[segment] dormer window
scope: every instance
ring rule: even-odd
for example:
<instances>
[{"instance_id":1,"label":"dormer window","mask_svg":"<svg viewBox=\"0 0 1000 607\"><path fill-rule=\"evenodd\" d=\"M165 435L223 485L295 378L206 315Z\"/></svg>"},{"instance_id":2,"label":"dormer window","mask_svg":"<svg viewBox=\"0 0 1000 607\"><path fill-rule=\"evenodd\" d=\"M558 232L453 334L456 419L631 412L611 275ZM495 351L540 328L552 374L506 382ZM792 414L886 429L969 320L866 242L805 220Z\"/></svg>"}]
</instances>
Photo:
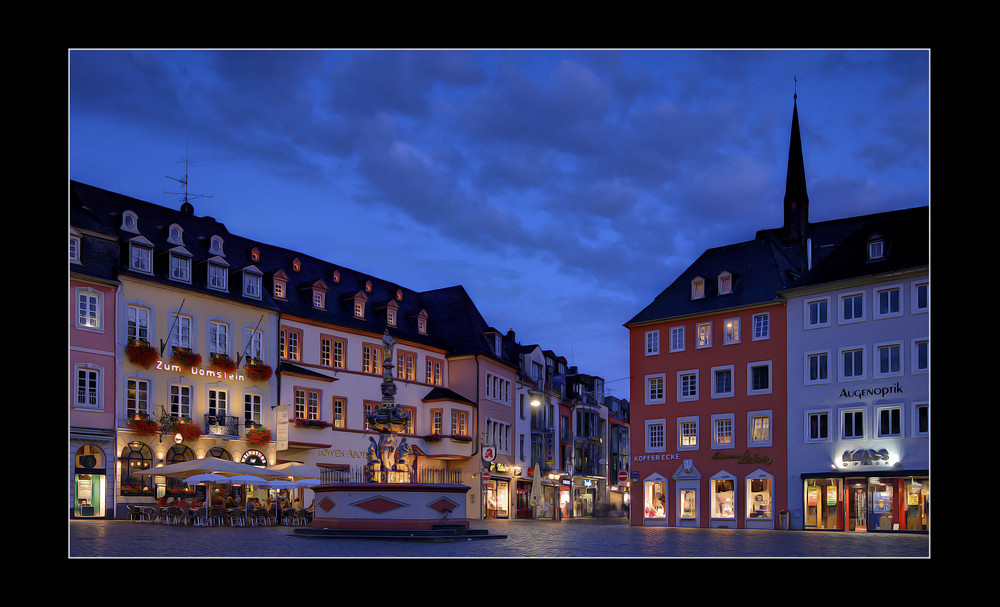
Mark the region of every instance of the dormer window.
<instances>
[{"instance_id":1,"label":"dormer window","mask_svg":"<svg viewBox=\"0 0 1000 607\"><path fill-rule=\"evenodd\" d=\"M250 253L251 260L256 263L260 261L261 257L260 251L257 247L253 247Z\"/></svg>"},{"instance_id":2,"label":"dormer window","mask_svg":"<svg viewBox=\"0 0 1000 607\"><path fill-rule=\"evenodd\" d=\"M397 301L402 301L403 297L403 293L401 289L397 289L396 296Z\"/></svg>"},{"instance_id":3,"label":"dormer window","mask_svg":"<svg viewBox=\"0 0 1000 607\"><path fill-rule=\"evenodd\" d=\"M262 273L255 267L251 266L243 270L243 295L255 299L260 299L261 295Z\"/></svg>"},{"instance_id":4,"label":"dormer window","mask_svg":"<svg viewBox=\"0 0 1000 607\"><path fill-rule=\"evenodd\" d=\"M191 283L191 264L192 262L190 253L179 247L169 252L170 278L172 280L188 283Z\"/></svg>"},{"instance_id":5,"label":"dormer window","mask_svg":"<svg viewBox=\"0 0 1000 607\"><path fill-rule=\"evenodd\" d=\"M228 291L228 268L223 260L217 258L208 262L207 267L207 286L212 289L224 291Z\"/></svg>"},{"instance_id":6,"label":"dormer window","mask_svg":"<svg viewBox=\"0 0 1000 607\"><path fill-rule=\"evenodd\" d=\"M705 279L699 276L691 280L691 299L700 299L705 297Z\"/></svg>"},{"instance_id":7,"label":"dormer window","mask_svg":"<svg viewBox=\"0 0 1000 607\"><path fill-rule=\"evenodd\" d=\"M76 231L71 229L70 240L70 263L81 263L80 251L81 243L81 237Z\"/></svg>"},{"instance_id":8,"label":"dormer window","mask_svg":"<svg viewBox=\"0 0 1000 607\"><path fill-rule=\"evenodd\" d=\"M137 234L139 233L138 226L138 216L132 211L126 210L122 216L122 220L121 229L130 232Z\"/></svg>"},{"instance_id":9,"label":"dormer window","mask_svg":"<svg viewBox=\"0 0 1000 607\"><path fill-rule=\"evenodd\" d=\"M177 224L173 224L168 228L168 233L167 242L172 244L179 245L183 246L183 229Z\"/></svg>"},{"instance_id":10,"label":"dormer window","mask_svg":"<svg viewBox=\"0 0 1000 607\"><path fill-rule=\"evenodd\" d=\"M335 284L339 284L340 282L340 274L339 270L335 270L332 275L333 280Z\"/></svg>"},{"instance_id":11,"label":"dormer window","mask_svg":"<svg viewBox=\"0 0 1000 607\"><path fill-rule=\"evenodd\" d=\"M884 258L884 239L878 234L874 234L869 238L868 245L868 260L875 260Z\"/></svg>"},{"instance_id":12,"label":"dormer window","mask_svg":"<svg viewBox=\"0 0 1000 607\"><path fill-rule=\"evenodd\" d=\"M355 317L363 319L365 315L365 305L367 301L367 297L363 291L356 293L353 299L353 311Z\"/></svg>"},{"instance_id":13,"label":"dormer window","mask_svg":"<svg viewBox=\"0 0 1000 607\"><path fill-rule=\"evenodd\" d=\"M727 294L732 293L732 276L730 272L724 271L718 275L718 294Z\"/></svg>"},{"instance_id":14,"label":"dormer window","mask_svg":"<svg viewBox=\"0 0 1000 607\"><path fill-rule=\"evenodd\" d=\"M211 237L209 252L214 255L224 256L224 242L222 238L216 235Z\"/></svg>"},{"instance_id":15,"label":"dormer window","mask_svg":"<svg viewBox=\"0 0 1000 607\"><path fill-rule=\"evenodd\" d=\"M365 284L365 292L370 294L371 292L372 294L372 283L369 279Z\"/></svg>"},{"instance_id":16,"label":"dormer window","mask_svg":"<svg viewBox=\"0 0 1000 607\"><path fill-rule=\"evenodd\" d=\"M393 327L397 326L397 320L398 306L395 301L390 301L386 308L386 321L388 325Z\"/></svg>"},{"instance_id":17,"label":"dormer window","mask_svg":"<svg viewBox=\"0 0 1000 607\"><path fill-rule=\"evenodd\" d=\"M287 277L283 271L279 270L273 277L273 295L275 298L284 299L288 296L286 294L287 288Z\"/></svg>"},{"instance_id":18,"label":"dormer window","mask_svg":"<svg viewBox=\"0 0 1000 607\"><path fill-rule=\"evenodd\" d=\"M301 272L301 263L299 259L295 258L292 262L292 270L297 273Z\"/></svg>"},{"instance_id":19,"label":"dormer window","mask_svg":"<svg viewBox=\"0 0 1000 607\"><path fill-rule=\"evenodd\" d=\"M153 249L152 244L144 238L139 237L129 241L129 268L135 271L152 274L152 253Z\"/></svg>"},{"instance_id":20,"label":"dormer window","mask_svg":"<svg viewBox=\"0 0 1000 607\"><path fill-rule=\"evenodd\" d=\"M312 299L313 307L319 309L325 309L325 297L327 289L326 285L322 280L318 280L312 287Z\"/></svg>"}]
</instances>

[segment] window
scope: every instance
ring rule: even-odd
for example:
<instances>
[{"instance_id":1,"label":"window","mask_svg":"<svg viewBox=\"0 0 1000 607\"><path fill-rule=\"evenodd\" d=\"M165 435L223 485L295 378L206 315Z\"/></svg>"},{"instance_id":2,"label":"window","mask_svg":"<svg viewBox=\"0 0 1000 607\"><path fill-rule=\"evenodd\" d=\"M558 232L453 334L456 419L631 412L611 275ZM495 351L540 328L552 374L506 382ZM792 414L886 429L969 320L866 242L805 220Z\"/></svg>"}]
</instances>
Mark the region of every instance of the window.
<instances>
[{"instance_id":1,"label":"window","mask_svg":"<svg viewBox=\"0 0 1000 607\"><path fill-rule=\"evenodd\" d=\"M723 272L718 275L718 294L728 294L732 292L732 275L728 272Z\"/></svg>"},{"instance_id":2,"label":"window","mask_svg":"<svg viewBox=\"0 0 1000 607\"><path fill-rule=\"evenodd\" d=\"M189 283L191 279L191 257L172 250L169 255L170 277L172 280Z\"/></svg>"},{"instance_id":3,"label":"window","mask_svg":"<svg viewBox=\"0 0 1000 607\"><path fill-rule=\"evenodd\" d=\"M257 360L263 360L263 336L261 331L254 329L244 328L244 343L246 344L244 349L247 357Z\"/></svg>"},{"instance_id":4,"label":"window","mask_svg":"<svg viewBox=\"0 0 1000 607\"><path fill-rule=\"evenodd\" d=\"M646 452L665 452L665 420L662 419L646 420Z\"/></svg>"},{"instance_id":5,"label":"window","mask_svg":"<svg viewBox=\"0 0 1000 607\"><path fill-rule=\"evenodd\" d=\"M344 353L346 345L345 341L341 339L323 336L320 341L320 360L322 365L340 369L344 368Z\"/></svg>"},{"instance_id":6,"label":"window","mask_svg":"<svg viewBox=\"0 0 1000 607\"><path fill-rule=\"evenodd\" d=\"M852 409L842 411L841 416L841 439L864 439L864 409Z\"/></svg>"},{"instance_id":7,"label":"window","mask_svg":"<svg viewBox=\"0 0 1000 607\"><path fill-rule=\"evenodd\" d=\"M685 347L685 326L679 326L670 328L670 352L684 351Z\"/></svg>"},{"instance_id":8,"label":"window","mask_svg":"<svg viewBox=\"0 0 1000 607\"><path fill-rule=\"evenodd\" d=\"M645 355L655 355L660 353L659 339L660 335L659 330L645 331Z\"/></svg>"},{"instance_id":9,"label":"window","mask_svg":"<svg viewBox=\"0 0 1000 607\"><path fill-rule=\"evenodd\" d=\"M884 254L884 240L877 235L875 235L868 243L868 260L875 260L883 258Z\"/></svg>"},{"instance_id":10,"label":"window","mask_svg":"<svg viewBox=\"0 0 1000 607\"><path fill-rule=\"evenodd\" d=\"M169 390L169 414L175 417L191 418L193 399L192 398L193 388L190 384L172 383Z\"/></svg>"},{"instance_id":11,"label":"window","mask_svg":"<svg viewBox=\"0 0 1000 607\"><path fill-rule=\"evenodd\" d=\"M735 492L736 482L736 478L727 472L723 471L711 477L709 482L710 490L710 517L714 519L735 519L736 504L736 496Z\"/></svg>"},{"instance_id":12,"label":"window","mask_svg":"<svg viewBox=\"0 0 1000 607\"><path fill-rule=\"evenodd\" d=\"M698 370L686 370L677 373L677 401L692 401L698 398Z\"/></svg>"},{"instance_id":13,"label":"window","mask_svg":"<svg viewBox=\"0 0 1000 607\"><path fill-rule=\"evenodd\" d=\"M766 519L772 518L772 506L773 500L772 496L773 476L762 472L746 477L746 517L753 520Z\"/></svg>"},{"instance_id":14,"label":"window","mask_svg":"<svg viewBox=\"0 0 1000 607\"><path fill-rule=\"evenodd\" d=\"M260 299L261 295L262 281L262 277L259 273L247 270L244 270L243 275L243 294L244 296L256 299Z\"/></svg>"},{"instance_id":15,"label":"window","mask_svg":"<svg viewBox=\"0 0 1000 607\"><path fill-rule=\"evenodd\" d=\"M805 328L809 329L829 326L829 315L828 313L829 299L827 298L805 302L806 323Z\"/></svg>"},{"instance_id":16,"label":"window","mask_svg":"<svg viewBox=\"0 0 1000 607\"><path fill-rule=\"evenodd\" d=\"M312 304L314 308L322 310L325 309L325 290L318 288L314 287L312 291Z\"/></svg>"},{"instance_id":17,"label":"window","mask_svg":"<svg viewBox=\"0 0 1000 607\"><path fill-rule=\"evenodd\" d=\"M830 383L829 370L829 352L821 352L807 353L805 356L805 379L804 383L807 385L811 384L826 383Z\"/></svg>"},{"instance_id":18,"label":"window","mask_svg":"<svg viewBox=\"0 0 1000 607\"><path fill-rule=\"evenodd\" d=\"M416 356L414 353L404 352L399 352L397 356L397 378L410 381L415 381Z\"/></svg>"},{"instance_id":19,"label":"window","mask_svg":"<svg viewBox=\"0 0 1000 607\"><path fill-rule=\"evenodd\" d=\"M425 365L425 383L433 385L443 385L443 362L440 360L428 358L427 357Z\"/></svg>"},{"instance_id":20,"label":"window","mask_svg":"<svg viewBox=\"0 0 1000 607\"><path fill-rule=\"evenodd\" d=\"M227 280L228 273L226 267L217 263L208 262L208 287L212 289L224 291L228 289Z\"/></svg>"},{"instance_id":21,"label":"window","mask_svg":"<svg viewBox=\"0 0 1000 607\"><path fill-rule=\"evenodd\" d=\"M468 427L468 412L459 410L452 409L452 421L451 434L454 436L469 436Z\"/></svg>"},{"instance_id":22,"label":"window","mask_svg":"<svg viewBox=\"0 0 1000 607\"><path fill-rule=\"evenodd\" d=\"M646 376L646 404L660 404L665 403L665 375Z\"/></svg>"},{"instance_id":23,"label":"window","mask_svg":"<svg viewBox=\"0 0 1000 607\"><path fill-rule=\"evenodd\" d=\"M487 371L485 382L485 394L487 398L498 402L509 403L510 381Z\"/></svg>"},{"instance_id":24,"label":"window","mask_svg":"<svg viewBox=\"0 0 1000 607\"><path fill-rule=\"evenodd\" d=\"M149 396L150 398L150 383L147 379L135 377L131 377L126 380L125 395L125 410L124 412L126 419L132 419L138 415L151 415Z\"/></svg>"},{"instance_id":25,"label":"window","mask_svg":"<svg viewBox=\"0 0 1000 607\"><path fill-rule=\"evenodd\" d=\"M319 420L319 415L320 394L318 391L300 388L294 389L294 416L296 419L309 420Z\"/></svg>"},{"instance_id":26,"label":"window","mask_svg":"<svg viewBox=\"0 0 1000 607\"><path fill-rule=\"evenodd\" d=\"M771 361L762 361L760 362L747 363L748 380L747 393L750 395L770 394L772 390L771 373Z\"/></svg>"},{"instance_id":27,"label":"window","mask_svg":"<svg viewBox=\"0 0 1000 607\"><path fill-rule=\"evenodd\" d=\"M333 426L336 428L344 428L346 423L346 409L347 403L345 398L339 397L334 397L332 400L332 406Z\"/></svg>"},{"instance_id":28,"label":"window","mask_svg":"<svg viewBox=\"0 0 1000 607\"><path fill-rule=\"evenodd\" d=\"M208 352L211 354L219 354L226 355L229 351L229 325L225 323L216 321L209 321L208 330Z\"/></svg>"},{"instance_id":29,"label":"window","mask_svg":"<svg viewBox=\"0 0 1000 607\"><path fill-rule=\"evenodd\" d=\"M843 348L840 352L842 365L840 371L840 380L851 380L864 379L866 376L864 365L864 348L859 346Z\"/></svg>"},{"instance_id":30,"label":"window","mask_svg":"<svg viewBox=\"0 0 1000 607\"><path fill-rule=\"evenodd\" d=\"M719 415L712 415L712 448L719 449L734 448L734 414L721 414Z\"/></svg>"},{"instance_id":31,"label":"window","mask_svg":"<svg viewBox=\"0 0 1000 607\"><path fill-rule=\"evenodd\" d=\"M180 315L176 313L171 313L171 327L169 339L169 344L174 347L189 348L193 348L194 339L192 334L193 328L193 318L186 315Z\"/></svg>"},{"instance_id":32,"label":"window","mask_svg":"<svg viewBox=\"0 0 1000 607\"><path fill-rule=\"evenodd\" d=\"M214 255L224 256L224 243L222 238L216 235L213 235L210 240L210 247L209 252Z\"/></svg>"},{"instance_id":33,"label":"window","mask_svg":"<svg viewBox=\"0 0 1000 607\"><path fill-rule=\"evenodd\" d=\"M130 244L130 258L129 267L133 270L145 273L152 273L152 247L138 242L132 241Z\"/></svg>"},{"instance_id":34,"label":"window","mask_svg":"<svg viewBox=\"0 0 1000 607\"><path fill-rule=\"evenodd\" d=\"M443 435L443 410L439 409L433 409L431 412L431 420L432 434L439 435Z\"/></svg>"},{"instance_id":35,"label":"window","mask_svg":"<svg viewBox=\"0 0 1000 607\"><path fill-rule=\"evenodd\" d=\"M262 406L262 395L257 393L248 392L244 394L244 424L248 426L261 424Z\"/></svg>"},{"instance_id":36,"label":"window","mask_svg":"<svg viewBox=\"0 0 1000 607\"><path fill-rule=\"evenodd\" d=\"M70 237L70 263L81 263L80 251L81 239L78 235L72 234Z\"/></svg>"},{"instance_id":37,"label":"window","mask_svg":"<svg viewBox=\"0 0 1000 607\"><path fill-rule=\"evenodd\" d=\"M873 318L877 319L901 316L900 299L900 287L894 286L881 289L876 291L874 304L875 308Z\"/></svg>"},{"instance_id":38,"label":"window","mask_svg":"<svg viewBox=\"0 0 1000 607\"><path fill-rule=\"evenodd\" d=\"M287 281L284 272L280 271L273 276L273 297L280 299L285 299L287 291Z\"/></svg>"},{"instance_id":39,"label":"window","mask_svg":"<svg viewBox=\"0 0 1000 607\"><path fill-rule=\"evenodd\" d=\"M911 309L913 313L924 313L929 311L929 284L926 282L918 282L913 285L913 293Z\"/></svg>"},{"instance_id":40,"label":"window","mask_svg":"<svg viewBox=\"0 0 1000 607\"><path fill-rule=\"evenodd\" d=\"M874 377L896 376L901 375L902 364L901 361L901 343L890 343L888 344L876 344L875 347L877 358L877 370Z\"/></svg>"},{"instance_id":41,"label":"window","mask_svg":"<svg viewBox=\"0 0 1000 607\"><path fill-rule=\"evenodd\" d=\"M420 316L417 320L418 328L418 332L421 334L427 334L427 318Z\"/></svg>"},{"instance_id":42,"label":"window","mask_svg":"<svg viewBox=\"0 0 1000 607\"><path fill-rule=\"evenodd\" d=\"M700 323L696 325L696 347L699 348L711 347L712 329L712 322L706 322L704 323Z\"/></svg>"},{"instance_id":43,"label":"window","mask_svg":"<svg viewBox=\"0 0 1000 607\"><path fill-rule=\"evenodd\" d=\"M877 434L878 438L883 438L900 437L902 434L902 407L898 405L884 406L877 408L876 413L878 422L877 427Z\"/></svg>"},{"instance_id":44,"label":"window","mask_svg":"<svg viewBox=\"0 0 1000 607\"><path fill-rule=\"evenodd\" d=\"M806 413L806 421L805 442L828 442L831 438L830 432L829 411L813 411Z\"/></svg>"},{"instance_id":45,"label":"window","mask_svg":"<svg viewBox=\"0 0 1000 607\"><path fill-rule=\"evenodd\" d=\"M678 514L680 519L697 519L698 508L697 505L697 489L681 489L678 496L680 509Z\"/></svg>"},{"instance_id":46,"label":"window","mask_svg":"<svg viewBox=\"0 0 1000 607\"><path fill-rule=\"evenodd\" d=\"M727 366L712 368L712 392L711 397L715 398L730 397L734 396L733 381L733 366Z\"/></svg>"},{"instance_id":47,"label":"window","mask_svg":"<svg viewBox=\"0 0 1000 607\"><path fill-rule=\"evenodd\" d=\"M87 366L79 366L76 371L76 387L75 406L83 408L94 409L101 409L101 371L99 368Z\"/></svg>"},{"instance_id":48,"label":"window","mask_svg":"<svg viewBox=\"0 0 1000 607\"><path fill-rule=\"evenodd\" d=\"M748 447L764 447L771 446L772 442L771 431L771 411L752 411L747 413L748 433Z\"/></svg>"},{"instance_id":49,"label":"window","mask_svg":"<svg viewBox=\"0 0 1000 607\"><path fill-rule=\"evenodd\" d=\"M926 337L920 339L914 340L913 344L912 363L912 373L918 374L921 373L927 373L929 370L929 341Z\"/></svg>"},{"instance_id":50,"label":"window","mask_svg":"<svg viewBox=\"0 0 1000 607\"><path fill-rule=\"evenodd\" d=\"M215 388L208 389L207 416L214 421L215 425L223 423L222 418L228 415L228 407L229 395L227 390Z\"/></svg>"},{"instance_id":51,"label":"window","mask_svg":"<svg viewBox=\"0 0 1000 607\"><path fill-rule=\"evenodd\" d=\"M770 336L769 313L759 313L752 316L753 330L752 340L759 340L768 339Z\"/></svg>"},{"instance_id":52,"label":"window","mask_svg":"<svg viewBox=\"0 0 1000 607\"><path fill-rule=\"evenodd\" d=\"M78 328L95 329L101 329L101 295L95 291L85 290L77 290L77 307L76 324Z\"/></svg>"},{"instance_id":53,"label":"window","mask_svg":"<svg viewBox=\"0 0 1000 607\"><path fill-rule=\"evenodd\" d=\"M354 300L354 316L358 318L364 318L365 312L365 301L359 297Z\"/></svg>"},{"instance_id":54,"label":"window","mask_svg":"<svg viewBox=\"0 0 1000 607\"><path fill-rule=\"evenodd\" d=\"M914 403L912 413L912 422L913 426L912 431L913 436L925 437L929 436L929 404L925 402L920 403Z\"/></svg>"},{"instance_id":55,"label":"window","mask_svg":"<svg viewBox=\"0 0 1000 607\"><path fill-rule=\"evenodd\" d=\"M704 279L700 277L697 277L691 280L691 299L700 299L705 297L705 283Z\"/></svg>"},{"instance_id":56,"label":"window","mask_svg":"<svg viewBox=\"0 0 1000 607\"><path fill-rule=\"evenodd\" d=\"M150 313L149 309L132 305L128 305L126 311L126 337L128 341L136 340L149 343L150 338Z\"/></svg>"},{"instance_id":57,"label":"window","mask_svg":"<svg viewBox=\"0 0 1000 607\"><path fill-rule=\"evenodd\" d=\"M840 323L846 323L857 322L865 320L864 293L852 293L840 296Z\"/></svg>"},{"instance_id":58,"label":"window","mask_svg":"<svg viewBox=\"0 0 1000 607\"><path fill-rule=\"evenodd\" d=\"M281 358L298 361L300 360L300 346L301 334L299 331L285 328L279 330L279 353Z\"/></svg>"},{"instance_id":59,"label":"window","mask_svg":"<svg viewBox=\"0 0 1000 607\"><path fill-rule=\"evenodd\" d=\"M656 480L648 480L643 483L643 502L644 518L649 519L666 519L666 500L667 492L666 481L661 475L653 475L651 478Z\"/></svg>"},{"instance_id":60,"label":"window","mask_svg":"<svg viewBox=\"0 0 1000 607\"><path fill-rule=\"evenodd\" d=\"M397 323L397 310L393 307L389 307L391 308L387 308L387 325L395 327Z\"/></svg>"},{"instance_id":61,"label":"window","mask_svg":"<svg viewBox=\"0 0 1000 607\"><path fill-rule=\"evenodd\" d=\"M698 417L682 417L677 419L678 429L677 428L678 450L693 450L698 448Z\"/></svg>"},{"instance_id":62,"label":"window","mask_svg":"<svg viewBox=\"0 0 1000 607\"><path fill-rule=\"evenodd\" d=\"M377 374L382 374L382 365L384 361L383 347L369 344L364 344L362 348L362 370L364 373Z\"/></svg>"},{"instance_id":63,"label":"window","mask_svg":"<svg viewBox=\"0 0 1000 607\"><path fill-rule=\"evenodd\" d=\"M740 318L731 318L724 321L724 344L735 344L740 342Z\"/></svg>"}]
</instances>

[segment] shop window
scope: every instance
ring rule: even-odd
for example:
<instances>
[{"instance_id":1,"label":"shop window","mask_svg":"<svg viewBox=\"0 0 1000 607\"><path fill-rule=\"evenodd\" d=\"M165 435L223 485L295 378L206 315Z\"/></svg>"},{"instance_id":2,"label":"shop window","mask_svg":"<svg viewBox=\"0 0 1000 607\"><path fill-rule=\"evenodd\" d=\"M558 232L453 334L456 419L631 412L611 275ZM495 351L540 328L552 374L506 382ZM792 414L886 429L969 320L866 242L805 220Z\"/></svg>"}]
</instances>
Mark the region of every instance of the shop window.
<instances>
[{"instance_id":1,"label":"shop window","mask_svg":"<svg viewBox=\"0 0 1000 607\"><path fill-rule=\"evenodd\" d=\"M139 475L140 471L146 470L152 467L153 455L151 450L146 444L134 440L123 447L120 458L120 491L123 496L153 496L152 486L153 476Z\"/></svg>"},{"instance_id":2,"label":"shop window","mask_svg":"<svg viewBox=\"0 0 1000 607\"><path fill-rule=\"evenodd\" d=\"M643 483L643 498L644 518L649 519L666 519L666 506L667 486L666 479L658 475L655 475Z\"/></svg>"},{"instance_id":3,"label":"shop window","mask_svg":"<svg viewBox=\"0 0 1000 607\"><path fill-rule=\"evenodd\" d=\"M693 520L697 518L697 491L693 489L684 489L679 492L680 511L679 509L679 518L683 520Z\"/></svg>"},{"instance_id":4,"label":"shop window","mask_svg":"<svg viewBox=\"0 0 1000 607\"><path fill-rule=\"evenodd\" d=\"M711 478L709 482L710 490L710 517L714 519L731 520L735 520L736 512L736 481L735 477L724 471Z\"/></svg>"},{"instance_id":5,"label":"shop window","mask_svg":"<svg viewBox=\"0 0 1000 607\"><path fill-rule=\"evenodd\" d=\"M773 498L772 494L773 478L765 473L755 473L756 478L747 478L746 481L746 517L749 519L768 519L772 518L772 508Z\"/></svg>"}]
</instances>

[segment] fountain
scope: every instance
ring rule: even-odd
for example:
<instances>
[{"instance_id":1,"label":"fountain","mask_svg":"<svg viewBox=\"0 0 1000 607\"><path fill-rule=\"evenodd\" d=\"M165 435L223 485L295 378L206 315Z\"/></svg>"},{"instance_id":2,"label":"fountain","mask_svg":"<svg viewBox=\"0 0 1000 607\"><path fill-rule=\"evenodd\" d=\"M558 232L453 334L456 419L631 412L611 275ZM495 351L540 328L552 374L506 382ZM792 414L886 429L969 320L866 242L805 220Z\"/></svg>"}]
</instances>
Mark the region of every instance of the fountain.
<instances>
[{"instance_id":1,"label":"fountain","mask_svg":"<svg viewBox=\"0 0 1000 607\"><path fill-rule=\"evenodd\" d=\"M465 485L416 483L414 455L405 438L397 441L398 435L409 420L409 413L395 403L396 387L393 380L393 349L396 343L386 330L383 336L384 353L381 405L367 415L369 426L378 432L378 440L370 436L363 483L334 483L315 486L313 523L310 527L296 529L294 534L306 537L367 538L442 541L507 537L500 535L491 535L485 530L470 530L466 510L466 494L471 488Z\"/></svg>"}]
</instances>

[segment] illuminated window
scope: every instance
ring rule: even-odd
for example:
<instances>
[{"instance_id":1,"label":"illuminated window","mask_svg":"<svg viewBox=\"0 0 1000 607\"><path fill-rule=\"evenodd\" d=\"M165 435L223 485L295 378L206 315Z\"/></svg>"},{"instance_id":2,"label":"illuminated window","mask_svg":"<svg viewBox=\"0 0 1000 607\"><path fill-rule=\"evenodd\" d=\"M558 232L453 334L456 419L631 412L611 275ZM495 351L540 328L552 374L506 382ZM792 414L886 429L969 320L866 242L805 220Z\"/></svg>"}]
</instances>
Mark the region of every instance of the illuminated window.
<instances>
[{"instance_id":1,"label":"illuminated window","mask_svg":"<svg viewBox=\"0 0 1000 607\"><path fill-rule=\"evenodd\" d=\"M762 411L758 412L748 412L748 446L753 447L763 447L771 445L771 416L770 411Z\"/></svg>"},{"instance_id":2,"label":"illuminated window","mask_svg":"<svg viewBox=\"0 0 1000 607\"><path fill-rule=\"evenodd\" d=\"M740 318L731 318L724 321L724 344L735 344L740 342Z\"/></svg>"},{"instance_id":3,"label":"illuminated window","mask_svg":"<svg viewBox=\"0 0 1000 607\"><path fill-rule=\"evenodd\" d=\"M733 432L734 416L733 414L712 415L712 448L734 448L734 436Z\"/></svg>"},{"instance_id":4,"label":"illuminated window","mask_svg":"<svg viewBox=\"0 0 1000 607\"><path fill-rule=\"evenodd\" d=\"M709 497L711 506L710 509L710 517L714 519L735 519L736 513L736 479L730 474L724 471L711 478L709 482L710 492Z\"/></svg>"},{"instance_id":5,"label":"illuminated window","mask_svg":"<svg viewBox=\"0 0 1000 607\"><path fill-rule=\"evenodd\" d=\"M700 299L705 297L705 281L702 277L697 277L691 280L691 299Z\"/></svg>"},{"instance_id":6,"label":"illuminated window","mask_svg":"<svg viewBox=\"0 0 1000 607\"><path fill-rule=\"evenodd\" d=\"M432 385L443 385L443 362L435 359L427 358L426 365L425 382Z\"/></svg>"},{"instance_id":7,"label":"illuminated window","mask_svg":"<svg viewBox=\"0 0 1000 607\"><path fill-rule=\"evenodd\" d=\"M772 518L772 508L773 498L772 494L773 478L769 475L762 473L754 474L758 478L746 478L746 517L749 519L768 519Z\"/></svg>"},{"instance_id":8,"label":"illuminated window","mask_svg":"<svg viewBox=\"0 0 1000 607\"><path fill-rule=\"evenodd\" d=\"M666 479L659 475L653 475L650 480L643 482L643 506L644 518L649 519L666 519L666 514L667 484Z\"/></svg>"},{"instance_id":9,"label":"illuminated window","mask_svg":"<svg viewBox=\"0 0 1000 607\"><path fill-rule=\"evenodd\" d=\"M338 397L334 397L332 401L333 427L338 428L344 428L346 421L346 399Z\"/></svg>"},{"instance_id":10,"label":"illuminated window","mask_svg":"<svg viewBox=\"0 0 1000 607\"><path fill-rule=\"evenodd\" d=\"M704 323L700 323L696 325L696 348L704 348L712 346L712 322L706 322Z\"/></svg>"},{"instance_id":11,"label":"illuminated window","mask_svg":"<svg viewBox=\"0 0 1000 607\"><path fill-rule=\"evenodd\" d=\"M683 450L690 450L698 448L698 417L686 417L684 418L678 418L677 422L678 426L678 449Z\"/></svg>"},{"instance_id":12,"label":"illuminated window","mask_svg":"<svg viewBox=\"0 0 1000 607\"><path fill-rule=\"evenodd\" d=\"M405 352L399 352L397 356L397 378L411 381L415 380L416 354Z\"/></svg>"},{"instance_id":13,"label":"illuminated window","mask_svg":"<svg viewBox=\"0 0 1000 607\"><path fill-rule=\"evenodd\" d=\"M646 404L660 404L665 402L665 375L648 376L646 379L647 388L646 392L647 396L646 400Z\"/></svg>"},{"instance_id":14,"label":"illuminated window","mask_svg":"<svg viewBox=\"0 0 1000 607\"><path fill-rule=\"evenodd\" d=\"M366 373L377 374L382 374L383 354L383 348L375 345L365 344L362 350L362 371Z\"/></svg>"},{"instance_id":15,"label":"illuminated window","mask_svg":"<svg viewBox=\"0 0 1000 607\"><path fill-rule=\"evenodd\" d=\"M77 290L77 306L76 325L79 328L94 329L101 329L101 298L100 294L94 291L86 290Z\"/></svg>"}]
</instances>

